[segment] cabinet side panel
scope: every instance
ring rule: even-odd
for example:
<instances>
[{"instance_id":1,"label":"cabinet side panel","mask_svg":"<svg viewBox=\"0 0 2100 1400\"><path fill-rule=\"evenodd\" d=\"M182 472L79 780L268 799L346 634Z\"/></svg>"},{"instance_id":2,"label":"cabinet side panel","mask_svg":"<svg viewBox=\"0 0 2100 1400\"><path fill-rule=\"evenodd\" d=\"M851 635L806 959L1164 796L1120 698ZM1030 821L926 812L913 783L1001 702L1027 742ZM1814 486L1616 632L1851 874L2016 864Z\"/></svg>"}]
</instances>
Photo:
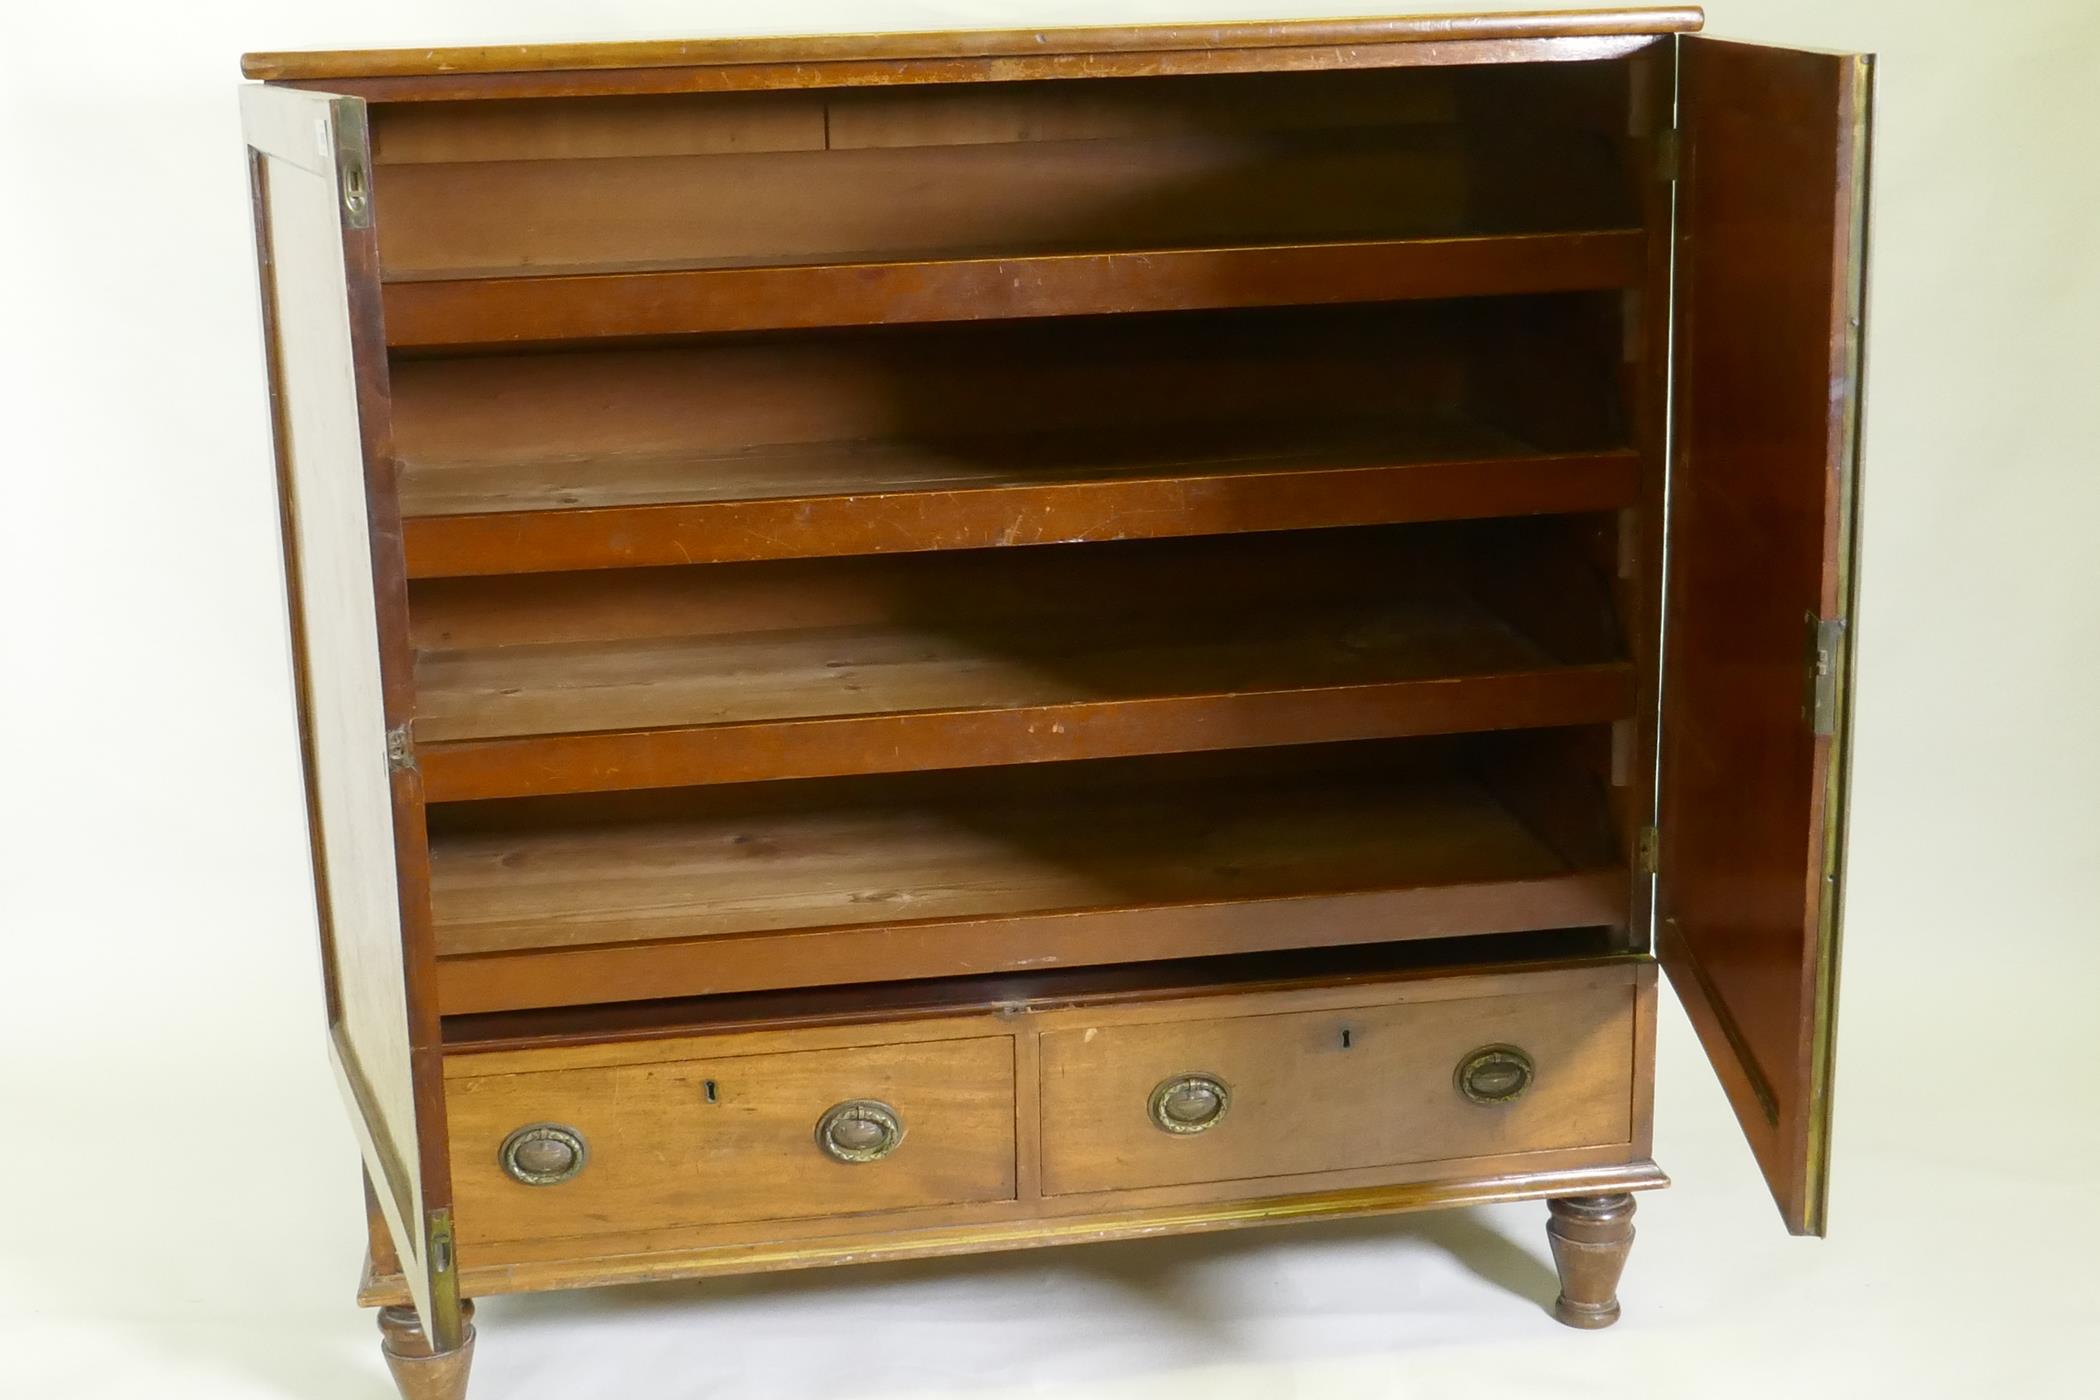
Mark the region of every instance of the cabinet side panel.
<instances>
[{"instance_id":1,"label":"cabinet side panel","mask_svg":"<svg viewBox=\"0 0 2100 1400\"><path fill-rule=\"evenodd\" d=\"M361 117L346 131L340 123L355 107L315 95L259 91L245 98L258 205L257 220L294 663L332 1047L359 1129L374 1195L399 1250L425 1321L446 1310L431 1287L428 1239L449 1201L441 1155L441 1116L433 1123L428 1103L437 1097L434 1024L419 999L428 971L427 894L420 794L413 776L390 759L389 730L407 717L401 549L391 499L374 499L373 481L385 481L385 379L376 326L358 327L360 307L377 304L368 230L347 214L338 155L363 140Z\"/></svg>"}]
</instances>

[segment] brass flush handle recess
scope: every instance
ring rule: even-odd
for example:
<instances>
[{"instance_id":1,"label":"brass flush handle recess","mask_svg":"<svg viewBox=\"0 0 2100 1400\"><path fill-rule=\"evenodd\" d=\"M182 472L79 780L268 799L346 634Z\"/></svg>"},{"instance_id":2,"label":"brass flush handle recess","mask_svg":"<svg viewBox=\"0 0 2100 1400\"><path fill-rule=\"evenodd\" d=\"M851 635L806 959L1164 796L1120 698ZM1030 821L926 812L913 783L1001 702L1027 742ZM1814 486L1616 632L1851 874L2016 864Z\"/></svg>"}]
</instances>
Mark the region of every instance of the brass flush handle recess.
<instances>
[{"instance_id":1,"label":"brass flush handle recess","mask_svg":"<svg viewBox=\"0 0 2100 1400\"><path fill-rule=\"evenodd\" d=\"M1171 1077L1155 1087L1150 1096L1149 1111L1156 1126L1169 1133L1180 1135L1200 1133L1214 1127L1223 1119L1230 1107L1231 1093L1226 1083L1216 1076L1202 1072Z\"/></svg>"},{"instance_id":2,"label":"brass flush handle recess","mask_svg":"<svg viewBox=\"0 0 2100 1400\"><path fill-rule=\"evenodd\" d=\"M521 1127L509 1135L500 1149L499 1161L506 1174L519 1183L536 1187L555 1186L571 1180L583 1170L589 1156L583 1136L574 1129L560 1124L542 1123Z\"/></svg>"},{"instance_id":3,"label":"brass flush handle recess","mask_svg":"<svg viewBox=\"0 0 2100 1400\"><path fill-rule=\"evenodd\" d=\"M859 1164L877 1161L893 1153L902 1141L905 1131L897 1111L888 1105L871 1099L844 1101L827 1110L818 1121L815 1136L820 1149L829 1157L846 1164Z\"/></svg>"},{"instance_id":4,"label":"brass flush handle recess","mask_svg":"<svg viewBox=\"0 0 2100 1400\"><path fill-rule=\"evenodd\" d=\"M354 218L364 215L369 198L362 165L353 163L346 166L342 173L342 191L346 212Z\"/></svg>"},{"instance_id":5,"label":"brass flush handle recess","mask_svg":"<svg viewBox=\"0 0 2100 1400\"><path fill-rule=\"evenodd\" d=\"M1526 1052L1514 1045L1496 1044L1475 1049L1459 1062L1454 1077L1457 1090L1470 1102L1483 1105L1497 1105L1515 1100L1529 1089L1535 1077L1535 1064Z\"/></svg>"}]
</instances>

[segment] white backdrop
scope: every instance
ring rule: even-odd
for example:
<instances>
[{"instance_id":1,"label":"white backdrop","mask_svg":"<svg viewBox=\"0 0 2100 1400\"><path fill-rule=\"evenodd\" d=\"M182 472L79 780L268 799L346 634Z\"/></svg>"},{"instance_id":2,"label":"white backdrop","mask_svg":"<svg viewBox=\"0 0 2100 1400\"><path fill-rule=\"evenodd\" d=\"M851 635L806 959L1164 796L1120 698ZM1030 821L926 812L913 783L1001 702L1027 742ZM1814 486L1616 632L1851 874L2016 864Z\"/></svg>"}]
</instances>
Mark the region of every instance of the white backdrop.
<instances>
[{"instance_id":1,"label":"white backdrop","mask_svg":"<svg viewBox=\"0 0 2100 1400\"><path fill-rule=\"evenodd\" d=\"M1713 0L1709 29L1722 35L1880 51L1858 746L1831 1240L1786 1239L1680 1014L1665 1008L1657 1154L1679 1185L1645 1199L1619 1328L1590 1336L1551 1324L1542 1207L488 1303L475 1393L484 1397L1767 1396L2087 1395L2100 1324L2100 1096L2089 1054L2100 965L2100 570L2091 539L2100 493L2091 411L2100 377L2100 9L2087 0ZM349 1303L362 1230L355 1155L325 1064L287 670L236 84L242 49L1281 16L1395 8L1326 0L981 3L364 0L360 3L11 3L1 15L0 460L0 737L0 1395L381 1400L388 1390L368 1318Z\"/></svg>"}]
</instances>

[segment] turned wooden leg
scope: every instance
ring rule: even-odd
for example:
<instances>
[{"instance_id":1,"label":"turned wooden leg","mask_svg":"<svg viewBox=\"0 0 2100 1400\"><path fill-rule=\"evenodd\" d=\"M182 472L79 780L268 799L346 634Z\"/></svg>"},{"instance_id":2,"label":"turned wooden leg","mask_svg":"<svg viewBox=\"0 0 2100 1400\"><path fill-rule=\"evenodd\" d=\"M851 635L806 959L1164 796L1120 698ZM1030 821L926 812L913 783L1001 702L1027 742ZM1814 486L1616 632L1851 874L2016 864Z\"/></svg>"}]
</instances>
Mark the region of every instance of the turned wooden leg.
<instances>
[{"instance_id":1,"label":"turned wooden leg","mask_svg":"<svg viewBox=\"0 0 2100 1400\"><path fill-rule=\"evenodd\" d=\"M475 1340L472 1302L462 1302L462 1342L456 1350L440 1353L433 1352L414 1307L385 1307L379 1315L383 1354L403 1400L462 1400L466 1394Z\"/></svg>"},{"instance_id":2,"label":"turned wooden leg","mask_svg":"<svg viewBox=\"0 0 2100 1400\"><path fill-rule=\"evenodd\" d=\"M1621 1316L1616 1289L1633 1241L1634 1197L1630 1194L1619 1194L1549 1200L1548 1234L1561 1286L1553 1313L1560 1322L1573 1327L1589 1329L1608 1327Z\"/></svg>"}]
</instances>

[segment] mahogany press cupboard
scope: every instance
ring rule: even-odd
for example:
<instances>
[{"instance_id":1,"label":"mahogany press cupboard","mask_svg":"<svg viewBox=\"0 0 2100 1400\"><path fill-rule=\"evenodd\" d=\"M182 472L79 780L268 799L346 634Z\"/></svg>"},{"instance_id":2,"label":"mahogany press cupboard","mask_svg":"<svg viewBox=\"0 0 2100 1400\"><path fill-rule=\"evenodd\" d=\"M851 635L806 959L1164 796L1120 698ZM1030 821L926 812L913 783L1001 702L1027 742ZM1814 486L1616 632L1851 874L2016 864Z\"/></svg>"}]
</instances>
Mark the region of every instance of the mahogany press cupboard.
<instances>
[{"instance_id":1,"label":"mahogany press cupboard","mask_svg":"<svg viewBox=\"0 0 2100 1400\"><path fill-rule=\"evenodd\" d=\"M1713 41L1675 10L249 56L244 91L331 1042L364 1147L372 1248L363 1287L404 1394L456 1398L465 1387L476 1295L1094 1240L1526 1198L1547 1200L1565 1323L1609 1324L1637 1191L1666 1183L1650 1156L1656 976L1670 973L1793 1231L1824 1228L1854 509L1869 60Z\"/></svg>"}]
</instances>

